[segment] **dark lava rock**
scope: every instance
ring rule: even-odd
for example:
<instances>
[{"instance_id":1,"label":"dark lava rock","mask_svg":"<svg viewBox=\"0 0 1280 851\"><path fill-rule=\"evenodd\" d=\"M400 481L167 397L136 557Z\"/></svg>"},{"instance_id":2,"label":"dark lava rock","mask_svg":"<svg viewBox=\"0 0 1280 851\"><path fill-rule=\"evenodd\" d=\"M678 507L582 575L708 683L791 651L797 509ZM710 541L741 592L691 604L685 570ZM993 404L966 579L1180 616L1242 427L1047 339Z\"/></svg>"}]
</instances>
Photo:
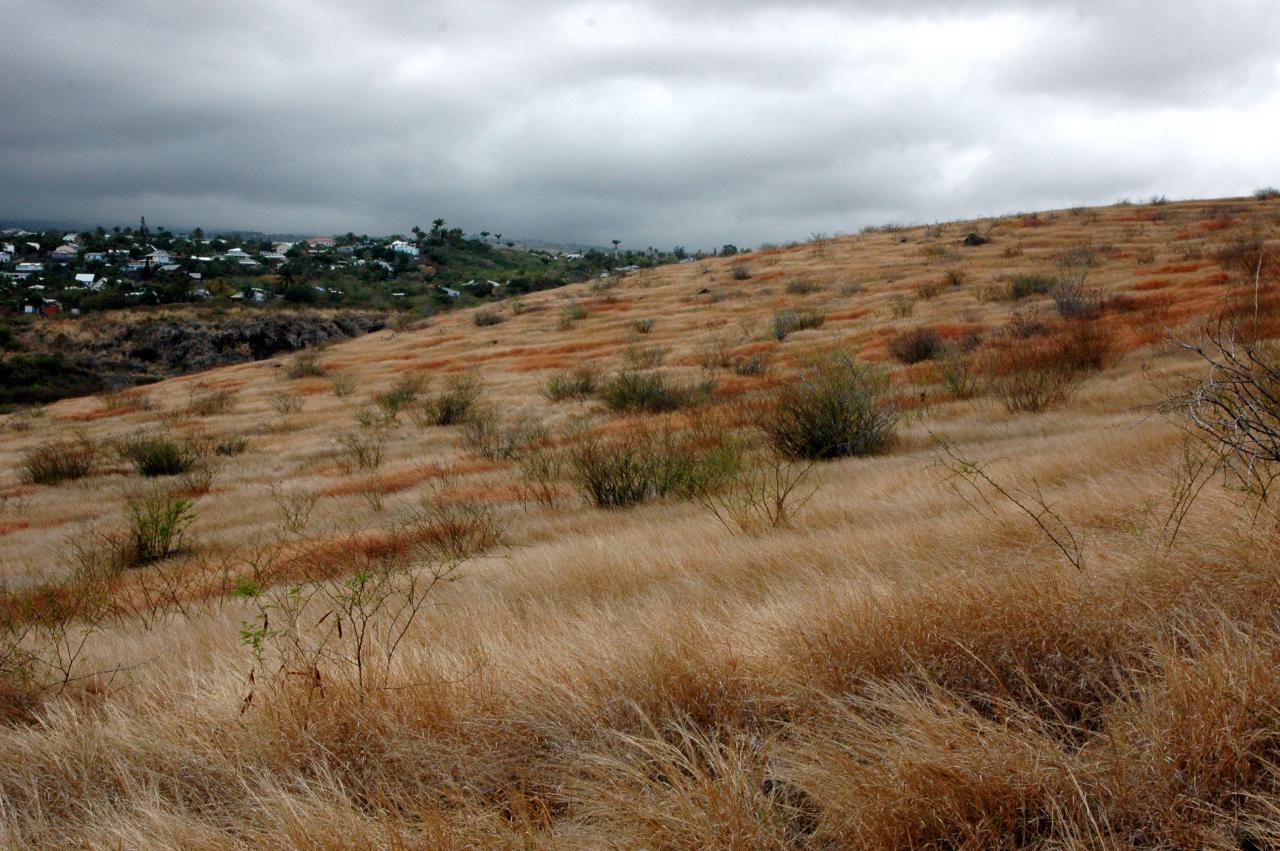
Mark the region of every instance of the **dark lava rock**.
<instances>
[{"instance_id":1,"label":"dark lava rock","mask_svg":"<svg viewBox=\"0 0 1280 851\"><path fill-rule=\"evenodd\" d=\"M963 244L966 246L980 246L988 243L991 240L976 233L971 232L964 237Z\"/></svg>"}]
</instances>

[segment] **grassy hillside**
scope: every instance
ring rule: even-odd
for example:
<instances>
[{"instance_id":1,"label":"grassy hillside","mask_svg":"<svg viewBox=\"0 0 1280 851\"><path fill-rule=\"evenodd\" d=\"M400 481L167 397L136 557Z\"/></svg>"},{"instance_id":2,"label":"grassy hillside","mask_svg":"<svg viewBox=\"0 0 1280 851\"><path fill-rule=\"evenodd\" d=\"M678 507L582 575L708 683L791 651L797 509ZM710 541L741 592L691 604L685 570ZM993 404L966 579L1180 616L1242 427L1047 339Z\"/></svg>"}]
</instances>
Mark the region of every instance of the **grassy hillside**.
<instances>
[{"instance_id":1,"label":"grassy hillside","mask_svg":"<svg viewBox=\"0 0 1280 851\"><path fill-rule=\"evenodd\" d=\"M1072 210L864 234L657 269L440 317L418 330L376 333L305 356L236 365L115 395L66 401L4 419L0 440L0 620L0 823L12 847L809 848L1261 848L1280 842L1280 638L1274 509L1247 479L1214 473L1216 456L1172 399L1206 374L1203 358L1170 339L1196 340L1224 314L1265 338L1280 330L1274 295L1280 201L1226 200ZM819 427L865 414L856 433Z\"/></svg>"}]
</instances>

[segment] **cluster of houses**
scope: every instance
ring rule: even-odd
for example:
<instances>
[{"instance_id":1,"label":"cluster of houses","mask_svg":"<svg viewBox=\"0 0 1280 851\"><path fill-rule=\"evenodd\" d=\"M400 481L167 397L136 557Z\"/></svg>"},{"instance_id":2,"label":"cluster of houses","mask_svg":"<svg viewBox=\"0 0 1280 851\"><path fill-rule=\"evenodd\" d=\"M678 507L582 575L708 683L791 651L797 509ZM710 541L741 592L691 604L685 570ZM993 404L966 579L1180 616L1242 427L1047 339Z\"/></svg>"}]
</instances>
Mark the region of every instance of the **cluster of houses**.
<instances>
[{"instance_id":1,"label":"cluster of houses","mask_svg":"<svg viewBox=\"0 0 1280 851\"><path fill-rule=\"evenodd\" d=\"M132 303L159 303L163 291L170 300L176 284L183 298L207 299L216 294L234 301L268 302L281 297L266 280L253 280L280 270L291 258L305 256L323 263L330 272L342 269L376 271L380 280L392 278L411 267L431 278L438 271L418 243L401 238L357 238L311 237L298 241L242 242L238 239L205 239L200 231L179 237L166 232L148 238L145 225L139 231L87 234L36 233L21 229L0 230L0 297L21 312L50 315L62 312L64 300L73 308L91 294L106 293L110 300L122 295ZM438 281L434 291L439 297L458 299L468 292L500 291L503 281L474 279L448 287ZM520 246L520 250L546 261L581 262L585 254ZM314 280L307 282L320 298L344 295L340 289L319 286ZM246 276L233 293L216 282ZM637 271L636 265L612 268L614 274ZM407 298L407 292L394 291L391 298Z\"/></svg>"},{"instance_id":2,"label":"cluster of houses","mask_svg":"<svg viewBox=\"0 0 1280 851\"><path fill-rule=\"evenodd\" d=\"M191 296L203 299L212 296L203 283L208 268L213 263L230 264L248 274L271 272L284 264L296 243L280 241L266 249L251 252L239 246L217 251L200 252L201 248L213 249L214 240L187 240L197 250L181 255L127 236L128 247L92 250L84 246L81 235L68 232L53 249L31 239L40 235L23 229L0 230L0 287L17 296L12 302L22 313L52 315L62 312L62 303L48 294L75 291L100 292L109 287L128 288L124 295L144 300L150 293L145 281L156 276L185 276L191 280ZM304 241L309 252L352 256L358 248L378 245L337 246L333 237L313 237ZM272 300L276 295L260 287L249 287L228 297L234 301L249 299L259 303ZM384 261L353 258L345 261L356 268L371 263L393 272L393 267ZM417 247L399 240L391 249L417 258ZM319 294L339 295L338 289L315 286Z\"/></svg>"}]
</instances>

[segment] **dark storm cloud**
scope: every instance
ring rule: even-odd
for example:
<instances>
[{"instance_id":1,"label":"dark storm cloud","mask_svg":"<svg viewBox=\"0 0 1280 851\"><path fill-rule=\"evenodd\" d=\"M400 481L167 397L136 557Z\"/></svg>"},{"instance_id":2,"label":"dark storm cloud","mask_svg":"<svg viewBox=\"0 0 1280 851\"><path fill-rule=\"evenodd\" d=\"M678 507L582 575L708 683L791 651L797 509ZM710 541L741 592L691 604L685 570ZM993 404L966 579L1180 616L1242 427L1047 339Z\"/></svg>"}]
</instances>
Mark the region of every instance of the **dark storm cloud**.
<instances>
[{"instance_id":1,"label":"dark storm cloud","mask_svg":"<svg viewBox=\"0 0 1280 851\"><path fill-rule=\"evenodd\" d=\"M755 243L856 228L871 221L931 219L1143 196L1239 193L1280 178L1280 156L1271 142L1280 126L1280 8L1272 2L1015 2L1011 0L772 2L435 2L272 0L187 3L176 0L0 0L0 217L64 218L111 223L146 215L153 223L307 231L404 232L439 215L472 230L603 243L616 236L631 245Z\"/></svg>"}]
</instances>

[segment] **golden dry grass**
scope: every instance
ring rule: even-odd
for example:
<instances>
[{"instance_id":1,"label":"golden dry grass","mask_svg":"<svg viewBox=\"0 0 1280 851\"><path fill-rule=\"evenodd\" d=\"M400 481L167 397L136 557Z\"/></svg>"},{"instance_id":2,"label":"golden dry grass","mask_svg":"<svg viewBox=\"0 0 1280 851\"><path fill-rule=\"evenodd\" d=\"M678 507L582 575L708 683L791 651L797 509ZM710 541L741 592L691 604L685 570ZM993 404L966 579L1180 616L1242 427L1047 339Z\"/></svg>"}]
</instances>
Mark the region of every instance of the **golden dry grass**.
<instances>
[{"instance_id":1,"label":"golden dry grass","mask_svg":"<svg viewBox=\"0 0 1280 851\"><path fill-rule=\"evenodd\" d=\"M64 689L0 691L0 823L8 846L132 848L1264 848L1280 840L1280 629L1276 537L1229 491L1207 486L1171 545L1167 528L1181 434L1148 408L1195 365L1164 341L1191 333L1239 284L1211 260L1215 247L1235 239L1275 236L1280 209L1274 202L1219 201L1048 213L871 234L651 270L606 288L578 286L533 295L502 325L476 328L467 313L442 317L420 331L375 334L322 352L325 370L355 376L356 393L339 399L318 379L287 380L280 360L247 364L149 387L150 408L104 410L100 399L67 400L36 418L10 417L0 439L0 569L14 607L51 579L70 576L73 543L120 522L131 470L108 460L92 477L48 488L20 484L17 468L25 451L51 439L81 435L100 445L141 430L164 429L216 442L244 437L245 453L223 459L198 514L187 556L113 576L107 589L125 613L96 630ZM386 458L377 470L344 474L337 450L360 410L406 375L424 375L437 393L451 374L478 369L490 405L546 423L561 441L582 415L596 428L617 428L596 402L549 402L540 394L550 371L585 365L614 370L635 342L669 347L664 372L692 379L710 357L770 352L771 373L742 376L716 371L721 423L742 422L808 351L841 341L892 369L895 395L911 410L888 454L824 463L813 472L817 492L790 529L738 535L690 502L666 501L606 513L567 499L552 507L521 503L516 464L472 457L455 428L383 425ZM428 495L487 505L501 520L505 545L465 561L459 580L440 587L385 671L364 691L338 657L304 673L255 663L240 634L261 612L228 592L270 554L277 582L318 575L340 578L402 544L407 513ZM954 400L937 385L934 364L893 365L886 344L901 331L929 325L950 342L980 333L995 352L1012 310L1033 307L1052 326L1053 302L1040 295L1016 305L990 296L1010 275L1051 271L1058 255L1084 246L1097 255L1088 282L1113 299L1097 321L1109 330L1119 359L1086 379L1070 401L1039 414L1011 414L990 395ZM942 439L1013 487L1034 483L1085 545L1084 570L1075 570L1017 508L1001 501L977 512L950 487L937 464ZM787 308L824 310L825 324L775 341L767 330L774 311ZM894 318L891 297L941 282L949 269L963 269L963 282L915 302L910 317ZM285 529L280 491L316 494L315 510L300 528ZM204 417L188 410L193 392L233 390L233 409ZM272 400L286 391L302 397L301 411L279 414ZM588 315L563 330L563 307L582 303ZM994 241L967 249L958 240L976 228ZM643 316L656 321L642 338L632 327Z\"/></svg>"}]
</instances>

